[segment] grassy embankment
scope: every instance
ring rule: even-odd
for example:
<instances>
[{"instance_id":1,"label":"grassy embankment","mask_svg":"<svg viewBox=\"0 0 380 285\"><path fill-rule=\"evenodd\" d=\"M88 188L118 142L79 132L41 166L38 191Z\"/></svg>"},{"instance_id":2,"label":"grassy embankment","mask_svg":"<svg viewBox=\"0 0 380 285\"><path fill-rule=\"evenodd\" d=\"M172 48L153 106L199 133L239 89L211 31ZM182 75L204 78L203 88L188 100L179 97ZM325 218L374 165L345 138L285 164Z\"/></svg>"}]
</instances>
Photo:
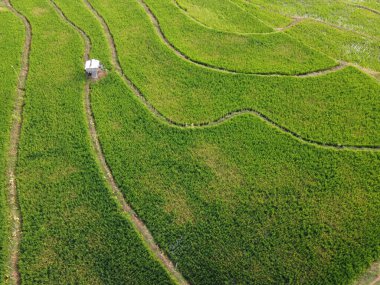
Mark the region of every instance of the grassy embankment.
<instances>
[{"instance_id":1,"label":"grassy embankment","mask_svg":"<svg viewBox=\"0 0 380 285\"><path fill-rule=\"evenodd\" d=\"M121 212L102 178L91 147L84 111L83 96L85 79L83 72L83 59L84 47L79 35L57 15L49 1L39 0L21 1L15 0L13 4L30 19L33 29L32 51L30 61L30 71L27 83L24 121L21 137L17 177L19 196L23 217L20 265L22 284L167 284L171 283L166 273L151 256L127 219Z\"/></svg>"},{"instance_id":2,"label":"grassy embankment","mask_svg":"<svg viewBox=\"0 0 380 285\"><path fill-rule=\"evenodd\" d=\"M18 76L20 68L24 37L24 29L21 21L4 6L0 2L0 26L5 28L0 31L0 53L1 57L0 66L0 152L0 285L5 281L5 269L7 265L8 247L7 245L9 233L9 226L7 204L7 194L8 190L6 172L6 165L9 143L11 125L14 106L17 91L16 91Z\"/></svg>"}]
</instances>

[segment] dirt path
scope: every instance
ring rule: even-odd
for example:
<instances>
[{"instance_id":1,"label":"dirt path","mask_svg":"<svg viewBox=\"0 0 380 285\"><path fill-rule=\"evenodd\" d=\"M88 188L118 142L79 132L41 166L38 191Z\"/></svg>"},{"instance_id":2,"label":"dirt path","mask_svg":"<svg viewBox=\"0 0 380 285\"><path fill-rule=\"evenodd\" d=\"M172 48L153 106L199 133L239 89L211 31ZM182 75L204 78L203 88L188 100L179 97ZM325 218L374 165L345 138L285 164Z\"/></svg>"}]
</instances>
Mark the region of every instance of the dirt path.
<instances>
[{"instance_id":1,"label":"dirt path","mask_svg":"<svg viewBox=\"0 0 380 285\"><path fill-rule=\"evenodd\" d=\"M379 281L380 283L380 276L379 276L368 285L376 285Z\"/></svg>"},{"instance_id":2,"label":"dirt path","mask_svg":"<svg viewBox=\"0 0 380 285\"><path fill-rule=\"evenodd\" d=\"M18 200L16 177L16 167L18 155L18 149L22 124L22 115L24 102L26 81L27 79L29 68L29 59L31 47L32 35L32 30L31 25L27 18L13 7L9 0L4 0L5 4L11 11L15 15L22 20L25 28L25 40L21 63L21 69L19 75L17 89L17 95L13 112L13 120L10 135L10 141L7 164L8 192L9 211L11 224L11 235L9 241L10 252L9 253L9 280L11 284L21 284L21 278L18 265L19 261L19 254L21 235L22 219L20 207Z\"/></svg>"},{"instance_id":3,"label":"dirt path","mask_svg":"<svg viewBox=\"0 0 380 285\"><path fill-rule=\"evenodd\" d=\"M344 145L323 143L321 142L305 138L293 131L279 124L257 110L247 108L230 112L223 116L213 121L195 124L191 124L179 123L172 120L164 115L151 104L133 82L124 74L119 61L115 42L108 26L105 20L87 0L84 1L88 8L97 18L103 27L107 38L112 55L112 63L119 74L127 85L148 109L152 113L161 120L169 124L170 125L182 128L191 128L193 129L198 128L211 127L219 125L238 116L246 114L250 114L258 117L270 125L291 136L304 143L329 149L345 150L368 151L370 150L375 151L380 151L380 146L362 145ZM343 62L337 67L335 69L343 68L347 64Z\"/></svg>"},{"instance_id":4,"label":"dirt path","mask_svg":"<svg viewBox=\"0 0 380 285\"><path fill-rule=\"evenodd\" d=\"M174 281L178 284L185 285L189 284L178 270L174 264L164 252L159 247L148 228L144 223L137 215L130 205L125 200L121 190L120 190L115 181L112 173L107 163L97 134L94 116L93 116L90 97L90 80L87 80L85 87L85 108L92 144L103 173L106 178L108 185L119 203L122 209L129 217L136 230L138 231L143 238L143 241L150 250L153 255L158 259ZM85 60L89 59L91 48L91 41L87 34L73 22L69 20L60 8L56 4L53 0L51 2L58 14L80 34L85 43L85 51L84 58Z\"/></svg>"}]
</instances>

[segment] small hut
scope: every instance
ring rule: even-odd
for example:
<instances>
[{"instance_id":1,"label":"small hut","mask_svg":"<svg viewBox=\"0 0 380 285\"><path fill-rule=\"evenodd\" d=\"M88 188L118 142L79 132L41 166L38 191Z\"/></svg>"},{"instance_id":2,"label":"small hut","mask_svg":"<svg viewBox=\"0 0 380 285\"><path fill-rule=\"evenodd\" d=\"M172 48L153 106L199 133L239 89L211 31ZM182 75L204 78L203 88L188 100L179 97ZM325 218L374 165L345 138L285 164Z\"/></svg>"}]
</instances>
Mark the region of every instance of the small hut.
<instances>
[{"instance_id":1,"label":"small hut","mask_svg":"<svg viewBox=\"0 0 380 285\"><path fill-rule=\"evenodd\" d=\"M103 68L103 67L100 62L101 61L94 59L90 59L92 60L87 60L85 64L85 70L87 75L92 77L92 78L96 79L98 78L98 74Z\"/></svg>"}]
</instances>

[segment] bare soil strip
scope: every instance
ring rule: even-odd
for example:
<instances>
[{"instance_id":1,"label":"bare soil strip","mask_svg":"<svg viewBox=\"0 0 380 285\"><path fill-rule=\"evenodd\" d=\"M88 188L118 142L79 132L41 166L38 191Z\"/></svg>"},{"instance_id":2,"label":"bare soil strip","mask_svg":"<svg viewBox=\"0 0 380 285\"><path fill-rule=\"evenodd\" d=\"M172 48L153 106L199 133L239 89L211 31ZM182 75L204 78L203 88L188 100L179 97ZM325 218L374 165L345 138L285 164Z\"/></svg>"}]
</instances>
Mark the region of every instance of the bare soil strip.
<instances>
[{"instance_id":1,"label":"bare soil strip","mask_svg":"<svg viewBox=\"0 0 380 285\"><path fill-rule=\"evenodd\" d=\"M380 283L380 276L379 276L373 281L368 285L376 285L379 281Z\"/></svg>"},{"instance_id":2,"label":"bare soil strip","mask_svg":"<svg viewBox=\"0 0 380 285\"><path fill-rule=\"evenodd\" d=\"M84 0L87 6L94 14L102 25L107 37L112 54L112 63L126 84L141 101L149 111L155 115L156 117L172 126L183 128L193 128L191 129L217 126L235 117L246 114L250 114L258 117L270 125L287 134L292 136L301 142L324 148L340 150L373 151L380 151L380 146L362 145L344 145L324 143L306 138L305 138L293 131L279 124L257 110L251 109L244 109L232 111L214 121L194 124L189 124L176 122L165 116L150 103L134 83L124 74L119 61L115 42L108 26L105 20L87 0ZM340 65L347 66L344 62Z\"/></svg>"},{"instance_id":3,"label":"bare soil strip","mask_svg":"<svg viewBox=\"0 0 380 285\"><path fill-rule=\"evenodd\" d=\"M164 252L158 246L149 230L142 220L137 215L130 205L126 201L121 191L115 181L112 173L107 163L97 134L94 116L92 112L90 96L90 80L87 80L85 87L85 108L91 139L99 164L108 184L120 205L124 213L126 213L136 229L142 237L144 242L158 261L160 261L163 266L176 283L185 285L189 284L178 270L174 264ZM88 60L91 49L91 43L90 39L86 33L74 23L68 19L61 9L56 4L53 0L50 0L58 14L76 30L82 37L85 43L85 52L84 59Z\"/></svg>"},{"instance_id":4,"label":"bare soil strip","mask_svg":"<svg viewBox=\"0 0 380 285\"><path fill-rule=\"evenodd\" d=\"M148 6L143 0L137 0L144 9L146 13L149 17L154 27L156 32L164 43L168 47L179 57L182 59L204 68L210 69L219 72L234 74L252 75L259 76L271 76L294 77L308 77L319 76L334 72L335 72L346 67L341 64L333 67L311 72L294 75L273 72L263 73L258 72L254 73L250 72L244 72L233 70L212 65L199 61L190 58L190 57L183 53L168 40L162 30L157 18Z\"/></svg>"},{"instance_id":5,"label":"bare soil strip","mask_svg":"<svg viewBox=\"0 0 380 285\"><path fill-rule=\"evenodd\" d=\"M26 81L27 79L29 68L29 59L31 47L32 33L31 25L27 18L13 7L9 0L4 0L6 5L11 11L14 14L21 19L25 27L25 40L21 63L21 69L19 75L17 89L17 95L13 112L13 119L10 137L10 143L7 162L8 192L9 210L11 225L10 247L9 258L9 276L11 284L20 284L21 278L18 265L19 259L19 252L21 236L22 219L20 207L18 200L16 177L16 168L18 153L18 149L22 124L22 115L24 102Z\"/></svg>"}]
</instances>

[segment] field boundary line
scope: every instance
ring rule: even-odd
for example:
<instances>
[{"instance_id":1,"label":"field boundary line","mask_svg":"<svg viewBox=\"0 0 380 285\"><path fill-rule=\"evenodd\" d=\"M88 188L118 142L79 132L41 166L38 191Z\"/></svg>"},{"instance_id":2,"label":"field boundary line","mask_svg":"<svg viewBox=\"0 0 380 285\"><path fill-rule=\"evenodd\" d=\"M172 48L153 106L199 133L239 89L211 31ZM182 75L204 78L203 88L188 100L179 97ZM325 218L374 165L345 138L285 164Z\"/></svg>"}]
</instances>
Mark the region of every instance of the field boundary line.
<instances>
[{"instance_id":1,"label":"field boundary line","mask_svg":"<svg viewBox=\"0 0 380 285\"><path fill-rule=\"evenodd\" d=\"M9 0L4 0L6 5L14 15L18 17L23 23L25 30L25 38L21 61L21 69L18 77L17 92L13 113L13 120L11 129L7 162L8 192L9 213L11 222L10 229L11 233L9 247L9 267L8 271L11 284L21 284L21 276L19 270L19 255L21 239L22 217L17 190L16 171L19 149L19 144L23 119L22 115L24 104L26 83L29 71L29 65L32 37L32 28L30 22L22 13L15 9Z\"/></svg>"},{"instance_id":2,"label":"field boundary line","mask_svg":"<svg viewBox=\"0 0 380 285\"><path fill-rule=\"evenodd\" d=\"M352 5L357 8L366 10L375 14L380 15L380 11L374 9L366 6L360 5Z\"/></svg>"},{"instance_id":3,"label":"field boundary line","mask_svg":"<svg viewBox=\"0 0 380 285\"><path fill-rule=\"evenodd\" d=\"M340 65L329 68L306 73L302 73L294 75L278 73L254 73L230 70L219 67L195 60L183 53L170 42L163 33L162 29L158 26L159 31L157 33L162 37L166 45L176 53L176 55L188 61L214 70L232 73L249 75L266 76L300 77L308 77L319 76L338 71L348 65L353 66L370 76L378 79L380 72L375 71L357 64L345 62L341 60L333 58L336 61L340 62ZM267 35L279 33L283 33L306 21L312 21L318 23L346 32L350 32L366 38L372 38L372 36L353 30L345 28L335 24L318 19L306 16L291 16L285 15L286 17L290 17L293 21L286 26L278 28L270 27L275 30L273 32L255 33L250 33L228 32L210 27L188 14L185 8L180 5L177 0L173 0L176 7L187 17L198 24L210 30L218 32L245 36L254 35ZM364 6L358 5L352 5L355 7L365 9L380 15L380 12ZM330 56L310 46L303 43L307 47L328 57ZM159 26L159 23L157 18L152 12L150 8L144 3L155 19L152 22L156 21ZM247 11L235 3L228 0L231 3L244 11ZM254 17L259 20L264 24L268 25L256 17ZM291 35L287 34L289 36L293 38Z\"/></svg>"},{"instance_id":4,"label":"field boundary line","mask_svg":"<svg viewBox=\"0 0 380 285\"><path fill-rule=\"evenodd\" d=\"M289 77L311 77L320 76L335 72L344 68L345 66L344 64L340 63L331 67L325 68L319 70L291 75L291 74L282 73L278 72L250 72L238 71L226 68L216 66L197 60L193 59L181 51L173 44L169 40L164 33L159 23L158 19L146 3L142 0L136 0L144 9L150 20L153 25L155 32L168 48L176 55L180 58L192 64L211 70L224 73L231 74L250 75L254 76L258 76Z\"/></svg>"},{"instance_id":5,"label":"field boundary line","mask_svg":"<svg viewBox=\"0 0 380 285\"><path fill-rule=\"evenodd\" d=\"M174 281L178 284L185 285L189 284L178 270L174 264L164 252L163 252L155 241L149 229L132 208L126 201L122 192L117 185L110 168L107 162L100 143L96 128L95 119L92 111L90 95L91 90L90 85L91 80L87 79L85 86L85 100L84 104L89 132L91 139L92 146L94 150L102 172L106 180L108 185L123 211L128 217L135 229L141 237L143 243L145 243L146 247L163 267L173 281ZM81 35L85 43L85 50L84 59L88 61L92 45L90 37L78 26L68 18L57 4L52 0L50 0L58 14Z\"/></svg>"},{"instance_id":6,"label":"field boundary line","mask_svg":"<svg viewBox=\"0 0 380 285\"><path fill-rule=\"evenodd\" d=\"M167 117L154 107L138 88L125 74L120 64L117 50L114 39L108 25L102 15L101 16L88 0L84 0L87 6L96 16L103 27L104 30L109 43L110 48L112 55L112 63L119 74L125 83L140 100L147 109L160 120L174 127L194 129L209 127L214 127L219 125L238 116L249 114L259 118L273 127L277 128L280 131L291 136L301 142L315 146L329 149L344 150L369 151L380 151L380 146L364 145L345 145L341 144L325 143L303 137L299 134L279 124L264 114L252 108L246 108L232 111L210 122L195 123L183 123L177 122ZM342 64L347 64L343 62Z\"/></svg>"},{"instance_id":7,"label":"field boundary line","mask_svg":"<svg viewBox=\"0 0 380 285\"><path fill-rule=\"evenodd\" d=\"M263 33L257 32L237 32L227 31L211 27L197 19L188 13L188 12L177 0L173 0L174 4L181 12L183 14L191 20L202 26L207 29L222 33L246 36L253 35L262 35L275 34L280 32L279 30L273 29L275 28L269 26L253 15L250 16L254 17L257 20L262 23L269 28L273 30L272 32L261 32ZM247 12L239 6L236 6L234 2L229 1L231 4L237 7L243 11Z\"/></svg>"},{"instance_id":8,"label":"field boundary line","mask_svg":"<svg viewBox=\"0 0 380 285\"><path fill-rule=\"evenodd\" d=\"M270 26L257 17L253 15L250 15L260 22L269 28L274 30L271 32L238 32L226 31L211 27L197 19L189 14L187 10L177 1L179 0L173 0L174 3L181 12L187 17L198 24L210 30L211 30L222 33L238 35L246 36L253 35L268 35L280 33L285 31L289 29L303 21L306 18L298 17L292 17L292 21L287 25L285 27L281 27L277 28ZM229 0L227 1L231 3L231 5L233 5L244 12L248 12L246 10L237 4Z\"/></svg>"}]
</instances>

